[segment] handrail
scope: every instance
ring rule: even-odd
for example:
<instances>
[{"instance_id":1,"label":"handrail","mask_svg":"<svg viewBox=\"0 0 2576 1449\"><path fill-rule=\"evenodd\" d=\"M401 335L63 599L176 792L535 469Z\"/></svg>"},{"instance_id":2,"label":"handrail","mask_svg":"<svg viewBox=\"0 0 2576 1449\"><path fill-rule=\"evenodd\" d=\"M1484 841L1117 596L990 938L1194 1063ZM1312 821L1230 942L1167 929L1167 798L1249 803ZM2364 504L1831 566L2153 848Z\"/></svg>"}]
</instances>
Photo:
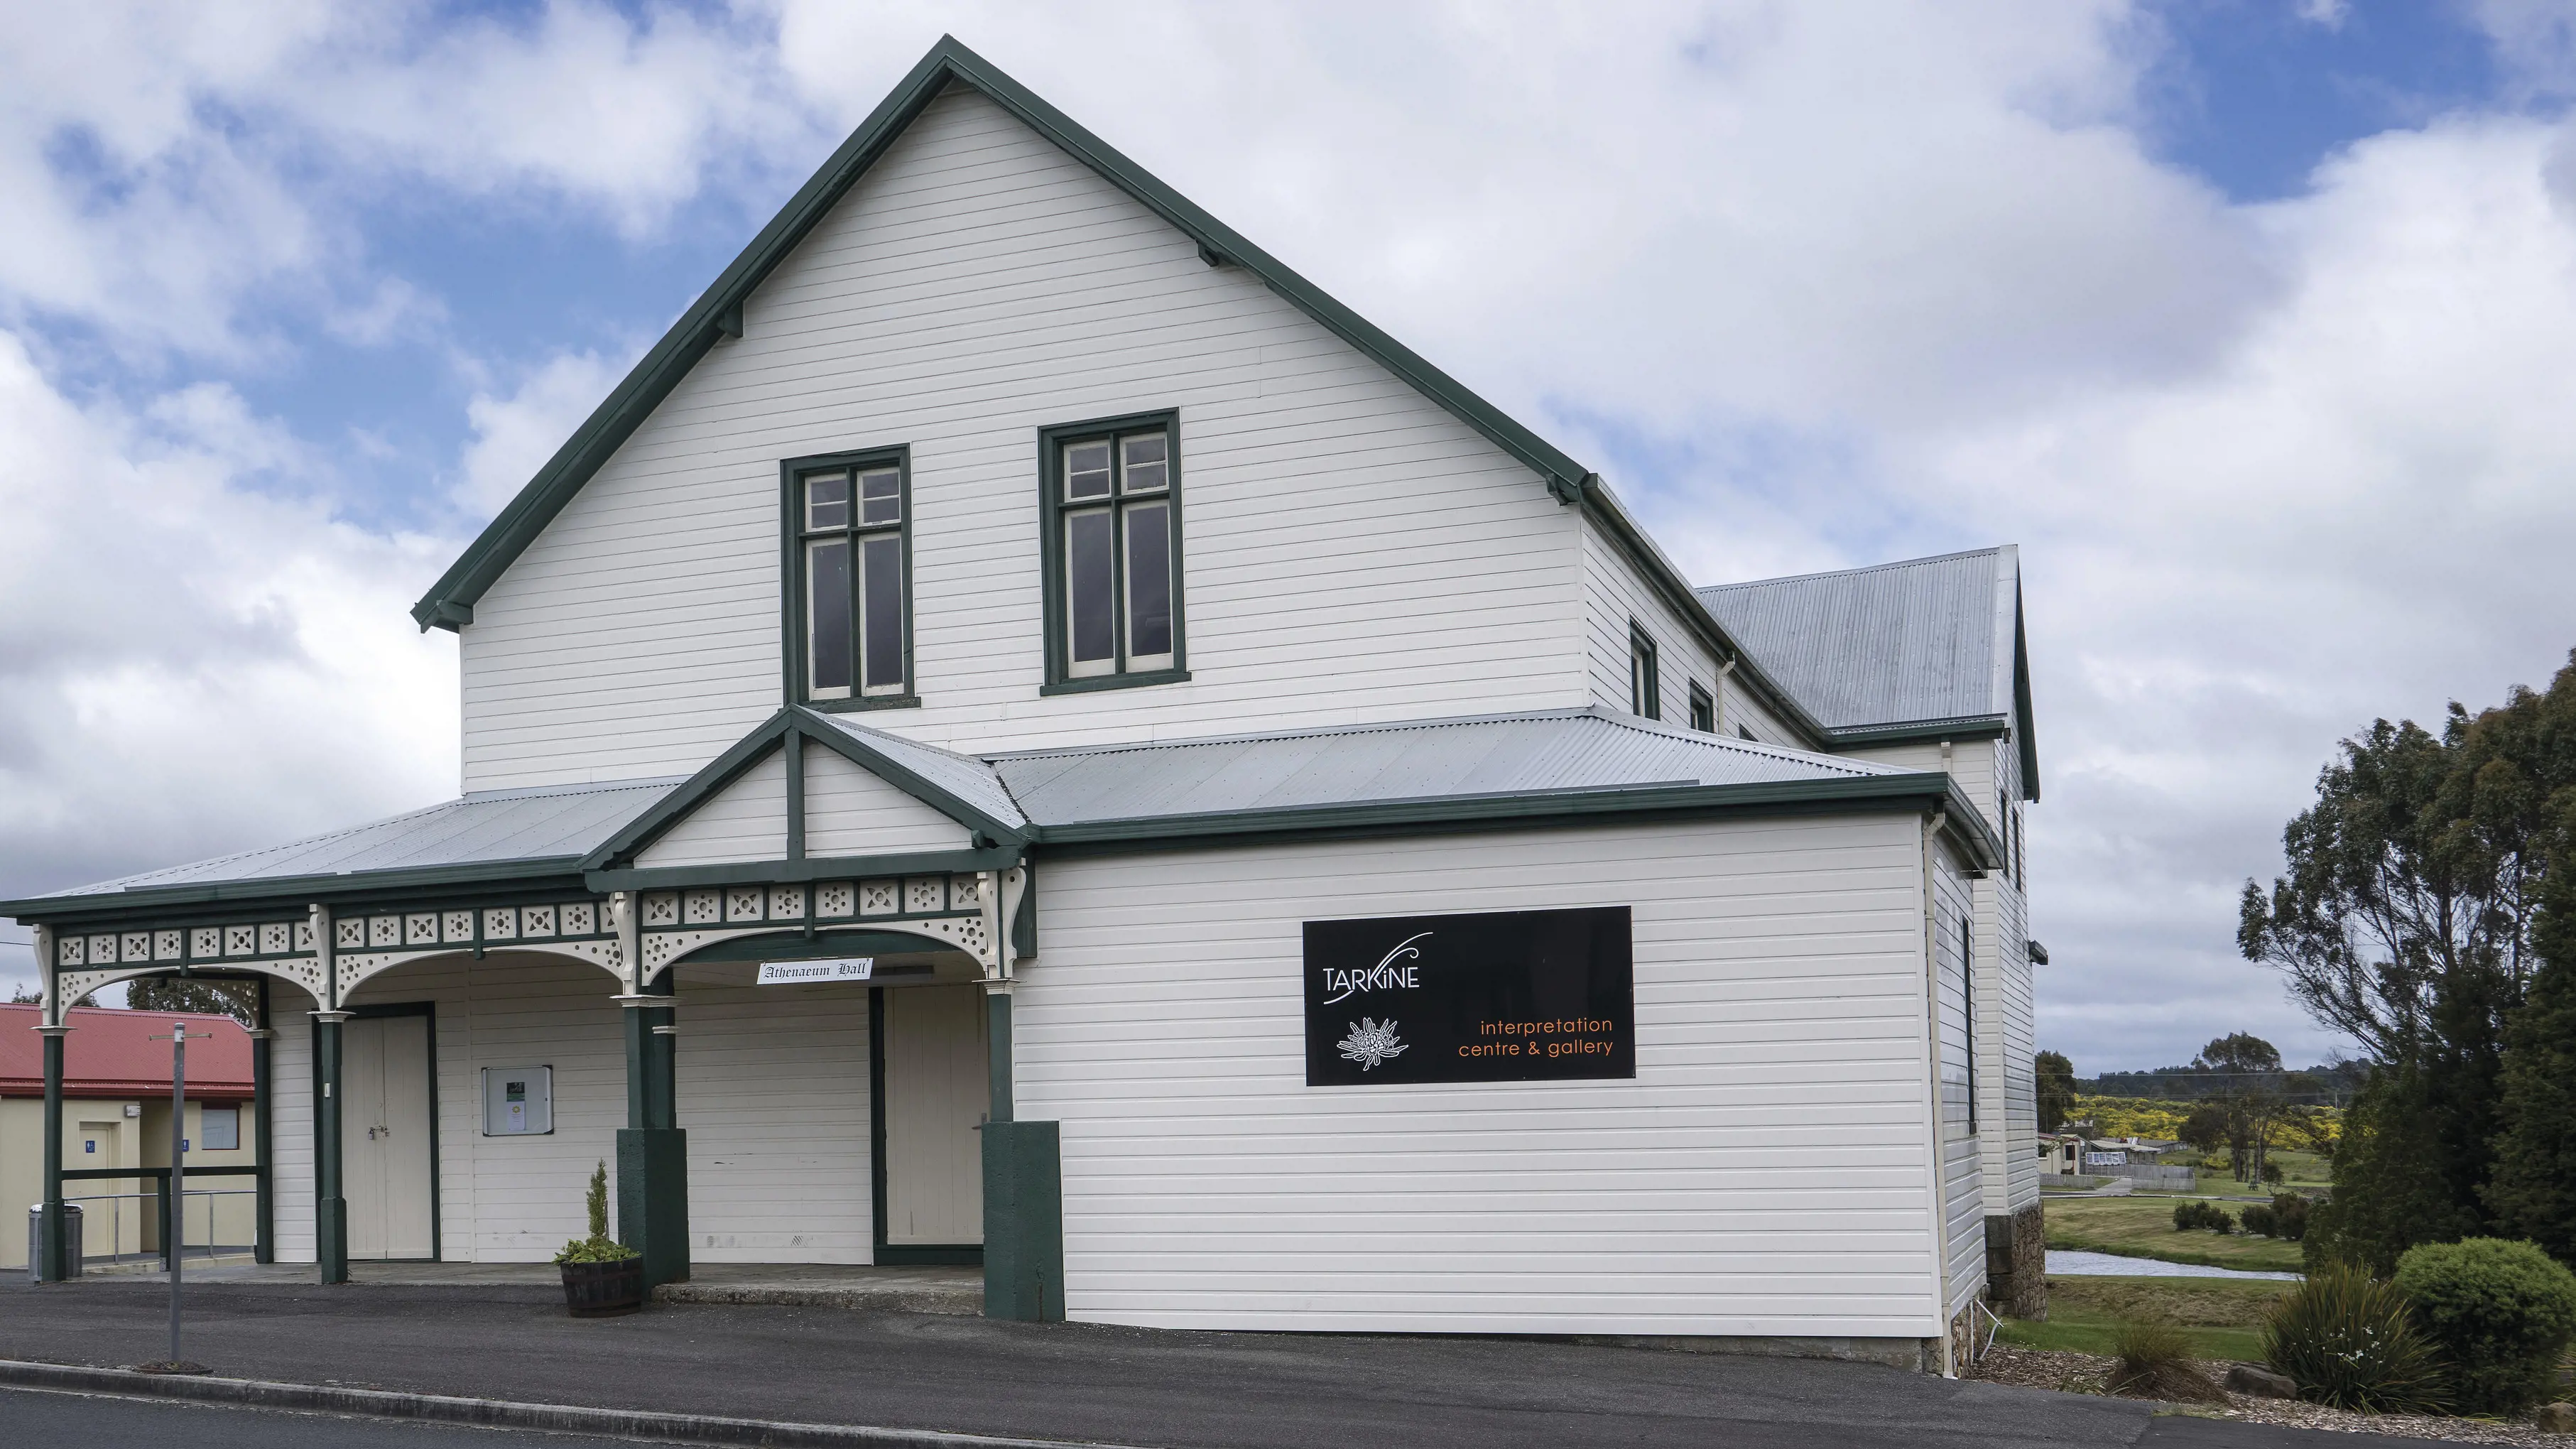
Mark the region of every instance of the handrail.
<instances>
[{"instance_id":1,"label":"handrail","mask_svg":"<svg viewBox=\"0 0 2576 1449\"><path fill-rule=\"evenodd\" d=\"M171 1169L166 1166L138 1166L122 1168L66 1169L58 1174L64 1181L130 1178L165 1181L169 1178ZM185 1175L190 1178L213 1176L255 1176L261 1169L255 1165L227 1165L229 1166L188 1167Z\"/></svg>"}]
</instances>

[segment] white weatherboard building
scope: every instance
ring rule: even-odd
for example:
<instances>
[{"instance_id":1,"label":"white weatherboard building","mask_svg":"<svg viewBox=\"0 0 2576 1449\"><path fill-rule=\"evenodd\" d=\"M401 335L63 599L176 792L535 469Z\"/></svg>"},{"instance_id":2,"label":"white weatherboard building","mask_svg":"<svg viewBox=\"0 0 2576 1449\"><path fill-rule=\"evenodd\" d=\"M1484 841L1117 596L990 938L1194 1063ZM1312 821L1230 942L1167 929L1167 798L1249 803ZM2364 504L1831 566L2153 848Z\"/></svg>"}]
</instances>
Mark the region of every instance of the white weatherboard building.
<instances>
[{"instance_id":1,"label":"white weatherboard building","mask_svg":"<svg viewBox=\"0 0 2576 1449\"><path fill-rule=\"evenodd\" d=\"M1743 1342L1944 1367L1972 1299L2040 1293L2022 810L2038 796L2016 554L2008 547L1828 575L1693 589L1590 471L1367 323L955 42L942 41L760 234L420 602L415 617L462 640L462 798L314 840L0 906L39 933L48 1021L111 982L176 971L265 982L265 1252L339 1280L353 1257L540 1262L580 1229L582 1183L598 1158L615 1164L619 1231L663 1282L710 1262L984 1263L989 1314L1203 1328L1627 1335Z\"/></svg>"}]
</instances>

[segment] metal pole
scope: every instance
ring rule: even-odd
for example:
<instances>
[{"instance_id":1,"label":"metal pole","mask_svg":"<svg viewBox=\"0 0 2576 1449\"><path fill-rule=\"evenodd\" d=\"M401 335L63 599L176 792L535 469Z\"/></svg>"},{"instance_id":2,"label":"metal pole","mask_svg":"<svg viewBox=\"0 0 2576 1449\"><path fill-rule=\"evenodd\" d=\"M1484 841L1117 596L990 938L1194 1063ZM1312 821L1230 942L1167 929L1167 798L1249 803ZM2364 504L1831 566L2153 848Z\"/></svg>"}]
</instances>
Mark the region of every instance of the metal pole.
<instances>
[{"instance_id":1,"label":"metal pole","mask_svg":"<svg viewBox=\"0 0 2576 1449\"><path fill-rule=\"evenodd\" d=\"M181 1297L184 1229L185 1081L185 1044L187 1037L184 1022L174 1022L172 1039L174 1047L173 1066L170 1199L177 1210L171 1214L173 1242L169 1246L170 1296L169 1319L170 1340L168 1362L174 1366L181 1363L182 1302Z\"/></svg>"}]
</instances>

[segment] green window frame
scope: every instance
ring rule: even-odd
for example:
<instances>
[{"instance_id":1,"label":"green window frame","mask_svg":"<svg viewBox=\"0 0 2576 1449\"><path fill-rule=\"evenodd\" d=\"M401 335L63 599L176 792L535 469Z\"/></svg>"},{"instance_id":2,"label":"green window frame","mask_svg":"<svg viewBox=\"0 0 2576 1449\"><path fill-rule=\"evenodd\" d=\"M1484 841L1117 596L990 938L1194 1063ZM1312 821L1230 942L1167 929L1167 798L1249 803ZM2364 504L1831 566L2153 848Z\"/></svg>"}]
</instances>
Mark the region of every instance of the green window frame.
<instances>
[{"instance_id":1,"label":"green window frame","mask_svg":"<svg viewBox=\"0 0 2576 1449\"><path fill-rule=\"evenodd\" d=\"M1714 734L1716 730L1715 701L1710 691L1696 681L1690 681L1689 686L1689 728L1695 731Z\"/></svg>"},{"instance_id":2,"label":"green window frame","mask_svg":"<svg viewBox=\"0 0 2576 1449\"><path fill-rule=\"evenodd\" d=\"M895 446L789 458L780 464L783 671L786 700L829 712L917 706L913 653L912 506L909 447Z\"/></svg>"},{"instance_id":3,"label":"green window frame","mask_svg":"<svg viewBox=\"0 0 2576 1449\"><path fill-rule=\"evenodd\" d=\"M1045 427L1038 431L1046 673L1040 693L1048 695L1187 681L1180 423L1177 409Z\"/></svg>"},{"instance_id":4,"label":"green window frame","mask_svg":"<svg viewBox=\"0 0 2576 1449\"><path fill-rule=\"evenodd\" d=\"M1635 620L1630 621L1631 660L1631 712L1649 720L1660 720L1659 650L1653 638Z\"/></svg>"}]
</instances>

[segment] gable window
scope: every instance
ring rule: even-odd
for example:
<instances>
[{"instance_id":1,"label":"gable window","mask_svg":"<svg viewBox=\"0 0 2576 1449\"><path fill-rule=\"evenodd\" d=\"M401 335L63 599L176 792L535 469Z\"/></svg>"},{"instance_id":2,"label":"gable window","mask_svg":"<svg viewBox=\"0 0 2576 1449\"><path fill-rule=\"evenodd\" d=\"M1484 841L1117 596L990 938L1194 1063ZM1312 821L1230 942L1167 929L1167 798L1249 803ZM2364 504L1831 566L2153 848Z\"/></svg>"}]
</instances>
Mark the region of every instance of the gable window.
<instances>
[{"instance_id":1,"label":"gable window","mask_svg":"<svg viewBox=\"0 0 2576 1449\"><path fill-rule=\"evenodd\" d=\"M1660 719L1660 689L1657 646L1651 636L1631 621L1631 673L1632 713L1648 719Z\"/></svg>"},{"instance_id":2,"label":"gable window","mask_svg":"<svg viewBox=\"0 0 2576 1449\"><path fill-rule=\"evenodd\" d=\"M1168 412L1044 429L1040 435L1047 634L1045 694L1186 680L1181 548L1181 490L1177 414Z\"/></svg>"},{"instance_id":3,"label":"gable window","mask_svg":"<svg viewBox=\"0 0 2576 1449\"><path fill-rule=\"evenodd\" d=\"M909 469L906 449L794 459L782 466L789 699L836 710L913 704L909 564Z\"/></svg>"},{"instance_id":4,"label":"gable window","mask_svg":"<svg viewBox=\"0 0 2576 1449\"><path fill-rule=\"evenodd\" d=\"M1694 681L1689 684L1689 726L1692 730L1712 734L1716 732L1715 702L1713 696L1701 685Z\"/></svg>"}]
</instances>

